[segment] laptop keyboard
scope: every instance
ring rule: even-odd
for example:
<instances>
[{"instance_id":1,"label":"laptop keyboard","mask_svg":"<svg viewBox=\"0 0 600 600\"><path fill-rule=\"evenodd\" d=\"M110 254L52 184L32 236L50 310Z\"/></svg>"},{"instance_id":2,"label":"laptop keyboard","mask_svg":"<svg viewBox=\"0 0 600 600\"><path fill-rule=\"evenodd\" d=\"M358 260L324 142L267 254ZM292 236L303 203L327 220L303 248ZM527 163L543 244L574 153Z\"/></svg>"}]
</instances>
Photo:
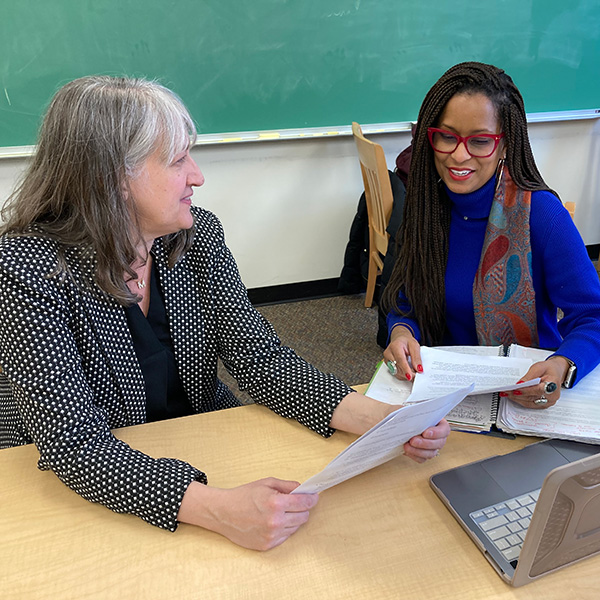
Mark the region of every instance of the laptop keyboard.
<instances>
[{"instance_id":1,"label":"laptop keyboard","mask_svg":"<svg viewBox=\"0 0 600 600\"><path fill-rule=\"evenodd\" d=\"M509 562L517 560L520 553L527 529L539 495L540 489L534 491L500 503L473 512L469 515L473 520Z\"/></svg>"}]
</instances>

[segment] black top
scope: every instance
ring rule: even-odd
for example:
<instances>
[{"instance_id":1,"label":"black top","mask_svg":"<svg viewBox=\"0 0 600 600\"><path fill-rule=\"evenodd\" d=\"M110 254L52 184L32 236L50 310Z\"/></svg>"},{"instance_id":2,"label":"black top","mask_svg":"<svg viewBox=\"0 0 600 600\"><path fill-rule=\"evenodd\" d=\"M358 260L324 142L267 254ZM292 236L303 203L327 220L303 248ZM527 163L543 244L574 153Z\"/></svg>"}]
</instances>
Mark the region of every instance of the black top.
<instances>
[{"instance_id":1,"label":"black top","mask_svg":"<svg viewBox=\"0 0 600 600\"><path fill-rule=\"evenodd\" d=\"M147 318L137 304L125 308L128 325L133 339L134 348L144 377L147 403L146 408L147 422L155 421L192 414L194 412L184 389L177 369L162 291L159 284L157 270L152 262L150 282L150 300Z\"/></svg>"}]
</instances>

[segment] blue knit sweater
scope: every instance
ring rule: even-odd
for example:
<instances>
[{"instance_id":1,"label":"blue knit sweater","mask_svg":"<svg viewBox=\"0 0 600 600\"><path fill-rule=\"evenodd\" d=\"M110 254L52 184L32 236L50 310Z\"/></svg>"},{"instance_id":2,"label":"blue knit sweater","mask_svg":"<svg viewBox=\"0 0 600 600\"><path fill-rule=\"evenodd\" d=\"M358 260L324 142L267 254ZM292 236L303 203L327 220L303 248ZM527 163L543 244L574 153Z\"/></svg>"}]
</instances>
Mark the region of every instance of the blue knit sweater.
<instances>
[{"instance_id":1,"label":"blue knit sweater","mask_svg":"<svg viewBox=\"0 0 600 600\"><path fill-rule=\"evenodd\" d=\"M600 363L600 282L580 236L570 216L557 197L547 191L532 192L530 221L533 284L535 293L539 347L549 349L556 349L556 353L571 359L577 366L577 382ZM489 213L494 195L495 177L481 188L469 194L457 194L445 188L452 204L448 259L445 280L447 332L444 345L478 345L475 325L472 288L483 246ZM387 318L388 332L401 323L409 325L420 341L420 331L415 321L390 312ZM401 293L398 305L405 310L410 307ZM565 316L557 323L557 306L563 310Z\"/></svg>"}]
</instances>

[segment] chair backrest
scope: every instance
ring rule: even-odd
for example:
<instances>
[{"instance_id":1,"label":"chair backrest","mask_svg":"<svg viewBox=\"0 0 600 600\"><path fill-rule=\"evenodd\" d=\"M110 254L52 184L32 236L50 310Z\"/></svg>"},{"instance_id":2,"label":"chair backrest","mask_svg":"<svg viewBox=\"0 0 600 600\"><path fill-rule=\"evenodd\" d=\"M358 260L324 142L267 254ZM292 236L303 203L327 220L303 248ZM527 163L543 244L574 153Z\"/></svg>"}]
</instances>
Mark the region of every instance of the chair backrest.
<instances>
[{"instance_id":1,"label":"chair backrest","mask_svg":"<svg viewBox=\"0 0 600 600\"><path fill-rule=\"evenodd\" d=\"M368 215L370 239L373 251L373 245L384 256L387 250L389 236L386 229L391 213L393 204L393 196L387 166L383 149L380 145L370 141L365 138L358 123L352 122L352 131L358 151L365 191Z\"/></svg>"},{"instance_id":2,"label":"chair backrest","mask_svg":"<svg viewBox=\"0 0 600 600\"><path fill-rule=\"evenodd\" d=\"M574 219L576 204L575 202L565 202L564 205L567 210L569 213L572 219Z\"/></svg>"}]
</instances>

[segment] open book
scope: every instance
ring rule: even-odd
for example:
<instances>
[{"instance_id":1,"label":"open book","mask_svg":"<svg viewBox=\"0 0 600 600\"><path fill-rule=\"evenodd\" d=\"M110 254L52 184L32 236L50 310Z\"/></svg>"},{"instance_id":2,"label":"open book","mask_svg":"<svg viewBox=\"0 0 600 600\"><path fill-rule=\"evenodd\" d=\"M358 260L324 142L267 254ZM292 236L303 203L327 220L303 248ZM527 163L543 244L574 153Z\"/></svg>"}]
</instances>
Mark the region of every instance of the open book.
<instances>
[{"instance_id":1,"label":"open book","mask_svg":"<svg viewBox=\"0 0 600 600\"><path fill-rule=\"evenodd\" d=\"M365 394L381 401L396 404L408 404L439 395L442 389L445 393L475 382L475 390L446 416L453 429L477 432L488 432L499 430L503 432L573 440L600 444L600 366L589 374L572 389L561 389L560 399L556 405L544 410L526 409L504 397L500 397L497 392L509 390L534 384L537 380L518 386L513 385L527 372L531 364L547 358L553 352L516 345L512 345L505 350L503 346L493 347L464 346L460 347L421 348L424 372L416 375L414 383L399 380L392 376L383 362L378 368Z\"/></svg>"}]
</instances>

